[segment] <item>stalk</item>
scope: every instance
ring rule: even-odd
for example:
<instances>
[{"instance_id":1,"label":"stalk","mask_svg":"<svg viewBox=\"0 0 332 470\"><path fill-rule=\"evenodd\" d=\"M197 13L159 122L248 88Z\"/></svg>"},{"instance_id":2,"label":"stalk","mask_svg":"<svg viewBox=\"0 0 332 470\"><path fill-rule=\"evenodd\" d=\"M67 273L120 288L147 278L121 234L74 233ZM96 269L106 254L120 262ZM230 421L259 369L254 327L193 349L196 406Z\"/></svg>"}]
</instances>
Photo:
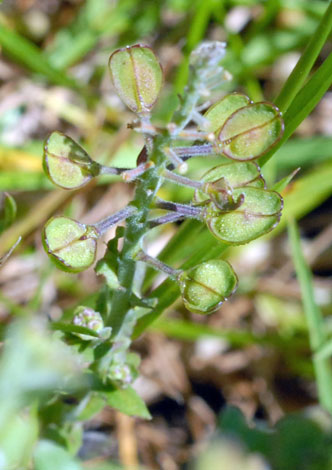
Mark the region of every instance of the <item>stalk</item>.
<instances>
[{"instance_id":1,"label":"stalk","mask_svg":"<svg viewBox=\"0 0 332 470\"><path fill-rule=\"evenodd\" d=\"M126 317L132 306L130 302L136 266L136 262L134 258L140 249L140 241L150 227L150 223L148 219L149 213L155 198L157 191L162 183L163 179L161 175L167 164L167 157L163 150L169 146L171 142L169 135L148 136L149 144L146 146L148 150L148 161L154 163L154 167L143 174L137 184L134 198L131 205L137 208L137 212L128 218L126 224L123 247L118 259L119 266L118 273L118 279L122 289L114 292L111 309L106 326L112 327L112 338L114 339L118 337L124 324L126 321ZM191 119L191 114L195 109L201 94L198 87L200 81L199 74L194 73L188 85L188 88L180 111L175 113L174 120L177 126L177 131L182 130Z\"/></svg>"},{"instance_id":2,"label":"stalk","mask_svg":"<svg viewBox=\"0 0 332 470\"><path fill-rule=\"evenodd\" d=\"M136 265L134 258L135 254L139 251L141 239L150 228L148 216L157 191L162 181L160 174L166 163L166 157L162 150L163 147L168 144L168 137L162 136L152 137L152 147L149 160L155 164L152 168L142 175L137 185L134 198L130 205L137 208L137 211L127 219L123 247L118 260L119 264L118 277L122 289L115 291L112 300L111 312L107 321L107 326L112 326L112 337L116 339L126 318L127 312L131 309L130 296L132 289Z\"/></svg>"}]
</instances>

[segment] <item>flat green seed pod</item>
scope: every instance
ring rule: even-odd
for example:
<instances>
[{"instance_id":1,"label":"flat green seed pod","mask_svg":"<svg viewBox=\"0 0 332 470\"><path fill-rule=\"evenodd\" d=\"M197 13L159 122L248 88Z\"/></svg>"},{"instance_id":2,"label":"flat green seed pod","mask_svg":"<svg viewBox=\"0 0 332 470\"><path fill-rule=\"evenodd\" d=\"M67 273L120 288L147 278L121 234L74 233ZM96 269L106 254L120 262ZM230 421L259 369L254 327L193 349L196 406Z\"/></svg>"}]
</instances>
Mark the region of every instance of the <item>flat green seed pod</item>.
<instances>
[{"instance_id":1,"label":"flat green seed pod","mask_svg":"<svg viewBox=\"0 0 332 470\"><path fill-rule=\"evenodd\" d=\"M264 154L279 141L283 133L284 126L280 111L272 104L262 102L249 105L234 112L226 121L222 127L218 135L218 140L216 144L224 155L235 160L239 161L256 159Z\"/></svg>"},{"instance_id":2,"label":"flat green seed pod","mask_svg":"<svg viewBox=\"0 0 332 470\"><path fill-rule=\"evenodd\" d=\"M186 308L194 313L205 314L211 313L217 309L235 290L237 285L237 277L231 266L227 261L213 259L192 268L182 272L178 279L183 300Z\"/></svg>"},{"instance_id":3,"label":"flat green seed pod","mask_svg":"<svg viewBox=\"0 0 332 470\"><path fill-rule=\"evenodd\" d=\"M238 188L233 191L233 196L237 199L242 193L244 196L244 201L242 205L237 209L240 211L245 211L252 214L274 215L278 213L282 210L283 206L283 201L281 196L277 192L263 189L259 188L248 187Z\"/></svg>"},{"instance_id":4,"label":"flat green seed pod","mask_svg":"<svg viewBox=\"0 0 332 470\"><path fill-rule=\"evenodd\" d=\"M59 268L65 271L75 273L85 270L92 265L95 259L96 251L96 242L98 235L96 229L92 226L82 224L72 219L61 216L51 218L46 224L43 231L43 244L46 252Z\"/></svg>"},{"instance_id":5,"label":"flat green seed pod","mask_svg":"<svg viewBox=\"0 0 332 470\"><path fill-rule=\"evenodd\" d=\"M273 229L278 223L280 219L283 203L281 196L277 192L256 188L247 187L234 190L233 195L235 199L239 198L242 194L244 197L243 203L237 209L230 212L220 212L213 203L209 204L206 216L207 223L210 230L218 239L230 244L240 245L246 243L259 237Z\"/></svg>"},{"instance_id":6,"label":"flat green seed pod","mask_svg":"<svg viewBox=\"0 0 332 470\"><path fill-rule=\"evenodd\" d=\"M234 162L216 166L205 173L201 179L202 182L214 182L224 178L228 185L233 189L248 185L252 187L264 188L265 182L261 175L259 166L253 162ZM195 202L202 202L210 197L201 190L196 190L194 196Z\"/></svg>"},{"instance_id":7,"label":"flat green seed pod","mask_svg":"<svg viewBox=\"0 0 332 470\"><path fill-rule=\"evenodd\" d=\"M223 97L222 99L213 105L205 112L204 116L208 122L203 128L208 132L215 132L221 128L229 117L237 110L250 104L251 102L249 98L245 95L240 93L233 93Z\"/></svg>"},{"instance_id":8,"label":"flat green seed pod","mask_svg":"<svg viewBox=\"0 0 332 470\"><path fill-rule=\"evenodd\" d=\"M94 167L99 165L91 159L82 147L77 144L74 140L58 131L51 133L45 142L44 146L43 167L46 174L53 183L61 188L70 190L80 188L89 182L94 175L93 171Z\"/></svg>"},{"instance_id":9,"label":"flat green seed pod","mask_svg":"<svg viewBox=\"0 0 332 470\"><path fill-rule=\"evenodd\" d=\"M211 232L220 240L228 244L239 245L247 243L267 233L277 226L281 215L263 216L246 215L235 211L220 215L219 217L213 217L208 220L208 226Z\"/></svg>"},{"instance_id":10,"label":"flat green seed pod","mask_svg":"<svg viewBox=\"0 0 332 470\"><path fill-rule=\"evenodd\" d=\"M145 114L149 112L155 103L159 95L161 88L163 79L161 66L153 51L148 46L140 45L135 45L115 51L111 56L109 61L109 65L112 81L119 96L126 105L134 112L140 114Z\"/></svg>"}]
</instances>

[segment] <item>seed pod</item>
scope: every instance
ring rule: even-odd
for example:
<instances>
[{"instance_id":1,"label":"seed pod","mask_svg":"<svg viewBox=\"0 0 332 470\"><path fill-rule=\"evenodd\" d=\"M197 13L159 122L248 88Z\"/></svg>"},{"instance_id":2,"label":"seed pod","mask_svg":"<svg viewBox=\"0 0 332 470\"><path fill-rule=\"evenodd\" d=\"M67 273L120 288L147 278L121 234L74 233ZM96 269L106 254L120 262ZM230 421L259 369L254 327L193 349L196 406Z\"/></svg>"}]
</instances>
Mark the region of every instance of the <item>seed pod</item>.
<instances>
[{"instance_id":1,"label":"seed pod","mask_svg":"<svg viewBox=\"0 0 332 470\"><path fill-rule=\"evenodd\" d=\"M237 110L248 105L253 102L245 95L240 93L233 93L223 97L222 99L210 107L204 114L204 118L208 121L204 128L207 132L215 132L221 128L229 117Z\"/></svg>"},{"instance_id":2,"label":"seed pod","mask_svg":"<svg viewBox=\"0 0 332 470\"><path fill-rule=\"evenodd\" d=\"M70 190L79 188L88 183L91 179L99 173L100 165L92 160L82 147L77 144L74 140L58 131L51 133L45 142L44 146L43 165L44 170L49 179L56 185L64 189Z\"/></svg>"},{"instance_id":3,"label":"seed pod","mask_svg":"<svg viewBox=\"0 0 332 470\"><path fill-rule=\"evenodd\" d=\"M194 313L205 314L211 313L217 309L235 290L237 286L237 277L230 264L224 260L212 259L197 266L182 272L178 278L180 288L183 300L186 308Z\"/></svg>"},{"instance_id":4,"label":"seed pod","mask_svg":"<svg viewBox=\"0 0 332 470\"><path fill-rule=\"evenodd\" d=\"M222 212L216 207L214 203L210 203L206 212L206 221L210 230L218 239L230 244L240 245L255 239L272 230L279 222L283 205L282 197L276 192L257 188L247 187L234 189L233 194L235 201L242 197L242 202L237 209L230 212Z\"/></svg>"},{"instance_id":5,"label":"seed pod","mask_svg":"<svg viewBox=\"0 0 332 470\"><path fill-rule=\"evenodd\" d=\"M101 316L99 312L97 312L90 308L84 306L80 306L75 309L73 321L74 325L86 327L98 333L104 328L104 324ZM91 340L96 339L95 337L79 333L74 333L79 337L84 340Z\"/></svg>"},{"instance_id":6,"label":"seed pod","mask_svg":"<svg viewBox=\"0 0 332 470\"><path fill-rule=\"evenodd\" d=\"M95 259L98 234L97 230L92 226L82 224L72 219L60 215L49 220L44 227L42 239L45 250L50 257L60 269L68 272L77 273L83 271L93 264Z\"/></svg>"},{"instance_id":7,"label":"seed pod","mask_svg":"<svg viewBox=\"0 0 332 470\"><path fill-rule=\"evenodd\" d=\"M284 125L280 112L277 107L268 103L262 102L260 103L255 103L239 109L232 114L226 121L220 130L216 144L217 151L221 152L228 157L239 161L256 159L265 153L279 141L283 133Z\"/></svg>"},{"instance_id":8,"label":"seed pod","mask_svg":"<svg viewBox=\"0 0 332 470\"><path fill-rule=\"evenodd\" d=\"M111 74L111 79L118 94L124 103L134 112L141 115L148 114L154 105L159 95L162 84L162 70L159 62L152 50L147 46L139 45L132 46L117 50L111 55L109 62L109 66Z\"/></svg>"},{"instance_id":9,"label":"seed pod","mask_svg":"<svg viewBox=\"0 0 332 470\"><path fill-rule=\"evenodd\" d=\"M203 175L201 181L208 184L204 186L204 190L196 190L194 196L194 201L200 203L209 199L209 193L214 186L217 191L218 189L218 182L224 180L230 188L232 190L246 185L253 187L264 188L265 182L261 175L259 166L254 162L233 162L217 166L211 169Z\"/></svg>"}]
</instances>

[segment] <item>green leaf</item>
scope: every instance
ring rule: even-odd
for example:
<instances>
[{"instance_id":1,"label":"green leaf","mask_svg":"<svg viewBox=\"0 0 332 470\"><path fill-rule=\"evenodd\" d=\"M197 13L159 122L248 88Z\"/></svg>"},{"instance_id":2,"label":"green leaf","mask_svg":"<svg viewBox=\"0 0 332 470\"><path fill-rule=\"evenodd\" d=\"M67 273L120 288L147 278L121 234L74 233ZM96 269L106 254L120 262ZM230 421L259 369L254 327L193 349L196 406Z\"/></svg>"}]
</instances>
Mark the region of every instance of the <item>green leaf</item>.
<instances>
[{"instance_id":1,"label":"green leaf","mask_svg":"<svg viewBox=\"0 0 332 470\"><path fill-rule=\"evenodd\" d=\"M3 420L3 410L0 411L1 427L0 435L1 463L1 468L6 470L12 468L28 468L32 453L38 439L39 427L38 418L35 407L28 407L21 413L11 414L10 410L5 423ZM6 399L3 399L3 406L7 407L7 412L11 408L10 400ZM6 465L2 465L5 459Z\"/></svg>"},{"instance_id":2,"label":"green leaf","mask_svg":"<svg viewBox=\"0 0 332 470\"><path fill-rule=\"evenodd\" d=\"M117 290L120 286L117 274L118 270L118 240L124 236L124 227L117 227L115 236L108 243L106 252L104 258L99 260L95 268L96 274L105 276L107 286L112 290Z\"/></svg>"},{"instance_id":3,"label":"green leaf","mask_svg":"<svg viewBox=\"0 0 332 470\"><path fill-rule=\"evenodd\" d=\"M94 330L84 326L76 325L68 323L58 322L52 322L51 325L51 329L57 331L61 331L65 333L73 334L78 335L86 335L92 337L99 338L99 334Z\"/></svg>"},{"instance_id":4,"label":"green leaf","mask_svg":"<svg viewBox=\"0 0 332 470\"><path fill-rule=\"evenodd\" d=\"M103 275L106 281L107 286L112 290L119 289L120 285L116 271L108 261L106 257L101 260L99 260L96 266L95 271L97 275Z\"/></svg>"},{"instance_id":5,"label":"green leaf","mask_svg":"<svg viewBox=\"0 0 332 470\"><path fill-rule=\"evenodd\" d=\"M159 95L161 89L163 76L160 64L153 51L148 46L138 45L128 47L115 51L111 56L109 62L109 66L113 83L118 94L125 104L134 112L140 114L148 113L154 105Z\"/></svg>"},{"instance_id":6,"label":"green leaf","mask_svg":"<svg viewBox=\"0 0 332 470\"><path fill-rule=\"evenodd\" d=\"M134 389L132 387L128 387L123 389L117 388L111 391L105 393L106 400L109 406L116 409L125 414L131 416L135 416L146 419L151 419L151 416L144 402Z\"/></svg>"},{"instance_id":7,"label":"green leaf","mask_svg":"<svg viewBox=\"0 0 332 470\"><path fill-rule=\"evenodd\" d=\"M272 104L262 102L260 103L255 103L239 109L232 114L226 121L219 132L217 146L224 155L235 160L251 160L259 157L270 150L280 139L283 133L283 122L280 111Z\"/></svg>"},{"instance_id":8,"label":"green leaf","mask_svg":"<svg viewBox=\"0 0 332 470\"><path fill-rule=\"evenodd\" d=\"M88 421L101 411L106 405L106 401L104 397L98 392L89 392L87 396L80 402L74 412L74 416L76 420L81 421Z\"/></svg>"},{"instance_id":9,"label":"green leaf","mask_svg":"<svg viewBox=\"0 0 332 470\"><path fill-rule=\"evenodd\" d=\"M34 470L82 470L82 467L78 461L74 458L63 448L51 441L47 440L41 440L37 445L34 452Z\"/></svg>"}]
</instances>

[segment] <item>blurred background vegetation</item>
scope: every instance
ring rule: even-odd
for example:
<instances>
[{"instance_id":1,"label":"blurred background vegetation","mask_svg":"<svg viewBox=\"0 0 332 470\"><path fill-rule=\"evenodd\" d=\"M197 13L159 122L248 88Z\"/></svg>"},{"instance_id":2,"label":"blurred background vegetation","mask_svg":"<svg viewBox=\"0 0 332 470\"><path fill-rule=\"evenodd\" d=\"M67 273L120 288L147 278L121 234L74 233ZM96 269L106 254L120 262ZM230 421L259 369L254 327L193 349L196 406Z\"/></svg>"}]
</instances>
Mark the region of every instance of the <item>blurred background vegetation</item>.
<instances>
[{"instance_id":1,"label":"blurred background vegetation","mask_svg":"<svg viewBox=\"0 0 332 470\"><path fill-rule=\"evenodd\" d=\"M327 92L314 110L262 170L270 186L301 166L293 183L284 190L285 208L281 223L271 235L227 253L240 277L238 293L211 317L203 318L190 314L177 302L132 345L142 358L141 374L134 386L149 407L153 420L132 419L107 406L99 413L82 413L68 396L60 408L50 401L51 393L65 387L68 393L79 389L82 363L66 345L50 335L46 323L69 315L77 304L93 305L102 282L91 269L77 276L57 271L42 250L40 235L43 224L54 213L64 213L83 222L94 222L123 207L134 189L109 176L77 192L56 191L41 170L43 140L55 128L80 141L97 161L125 167L134 166L143 141L126 127L133 117L113 91L107 69L108 58L113 49L138 42L152 45L164 68L165 87L154 116L155 123L166 123L177 104L177 95L185 87L189 52L203 39L226 41L228 45L224 66L233 75L224 91L243 91L252 99L274 101L320 21L329 1L315 0L3 0L0 7L0 191L14 195L18 210L16 222L0 236L0 257L22 236L21 243L0 270L0 340L9 344L2 352L0 368L0 469L56 470L138 468L171 470L181 468L259 470L332 469L332 420L318 405L317 391L300 286L296 278L286 227L289 216L299 220L302 248L313 273L313 284L308 276L302 284L302 292L312 292L311 306L323 314L326 337L332 339L332 226L331 222L332 166L332 92ZM174 265L192 253L192 239L181 245L179 239L161 255ZM158 254L178 229L169 225L150 239L150 253ZM191 197L187 190L169 185L163 188L163 197L186 202ZM198 176L214 162L196 158L190 165L189 175ZM314 69L318 68L332 51L331 37L319 53ZM293 249L298 271L302 268L297 237L293 229ZM321 354L329 359L332 349L330 340ZM248 427L245 421L256 422L256 428Z\"/></svg>"}]
</instances>

